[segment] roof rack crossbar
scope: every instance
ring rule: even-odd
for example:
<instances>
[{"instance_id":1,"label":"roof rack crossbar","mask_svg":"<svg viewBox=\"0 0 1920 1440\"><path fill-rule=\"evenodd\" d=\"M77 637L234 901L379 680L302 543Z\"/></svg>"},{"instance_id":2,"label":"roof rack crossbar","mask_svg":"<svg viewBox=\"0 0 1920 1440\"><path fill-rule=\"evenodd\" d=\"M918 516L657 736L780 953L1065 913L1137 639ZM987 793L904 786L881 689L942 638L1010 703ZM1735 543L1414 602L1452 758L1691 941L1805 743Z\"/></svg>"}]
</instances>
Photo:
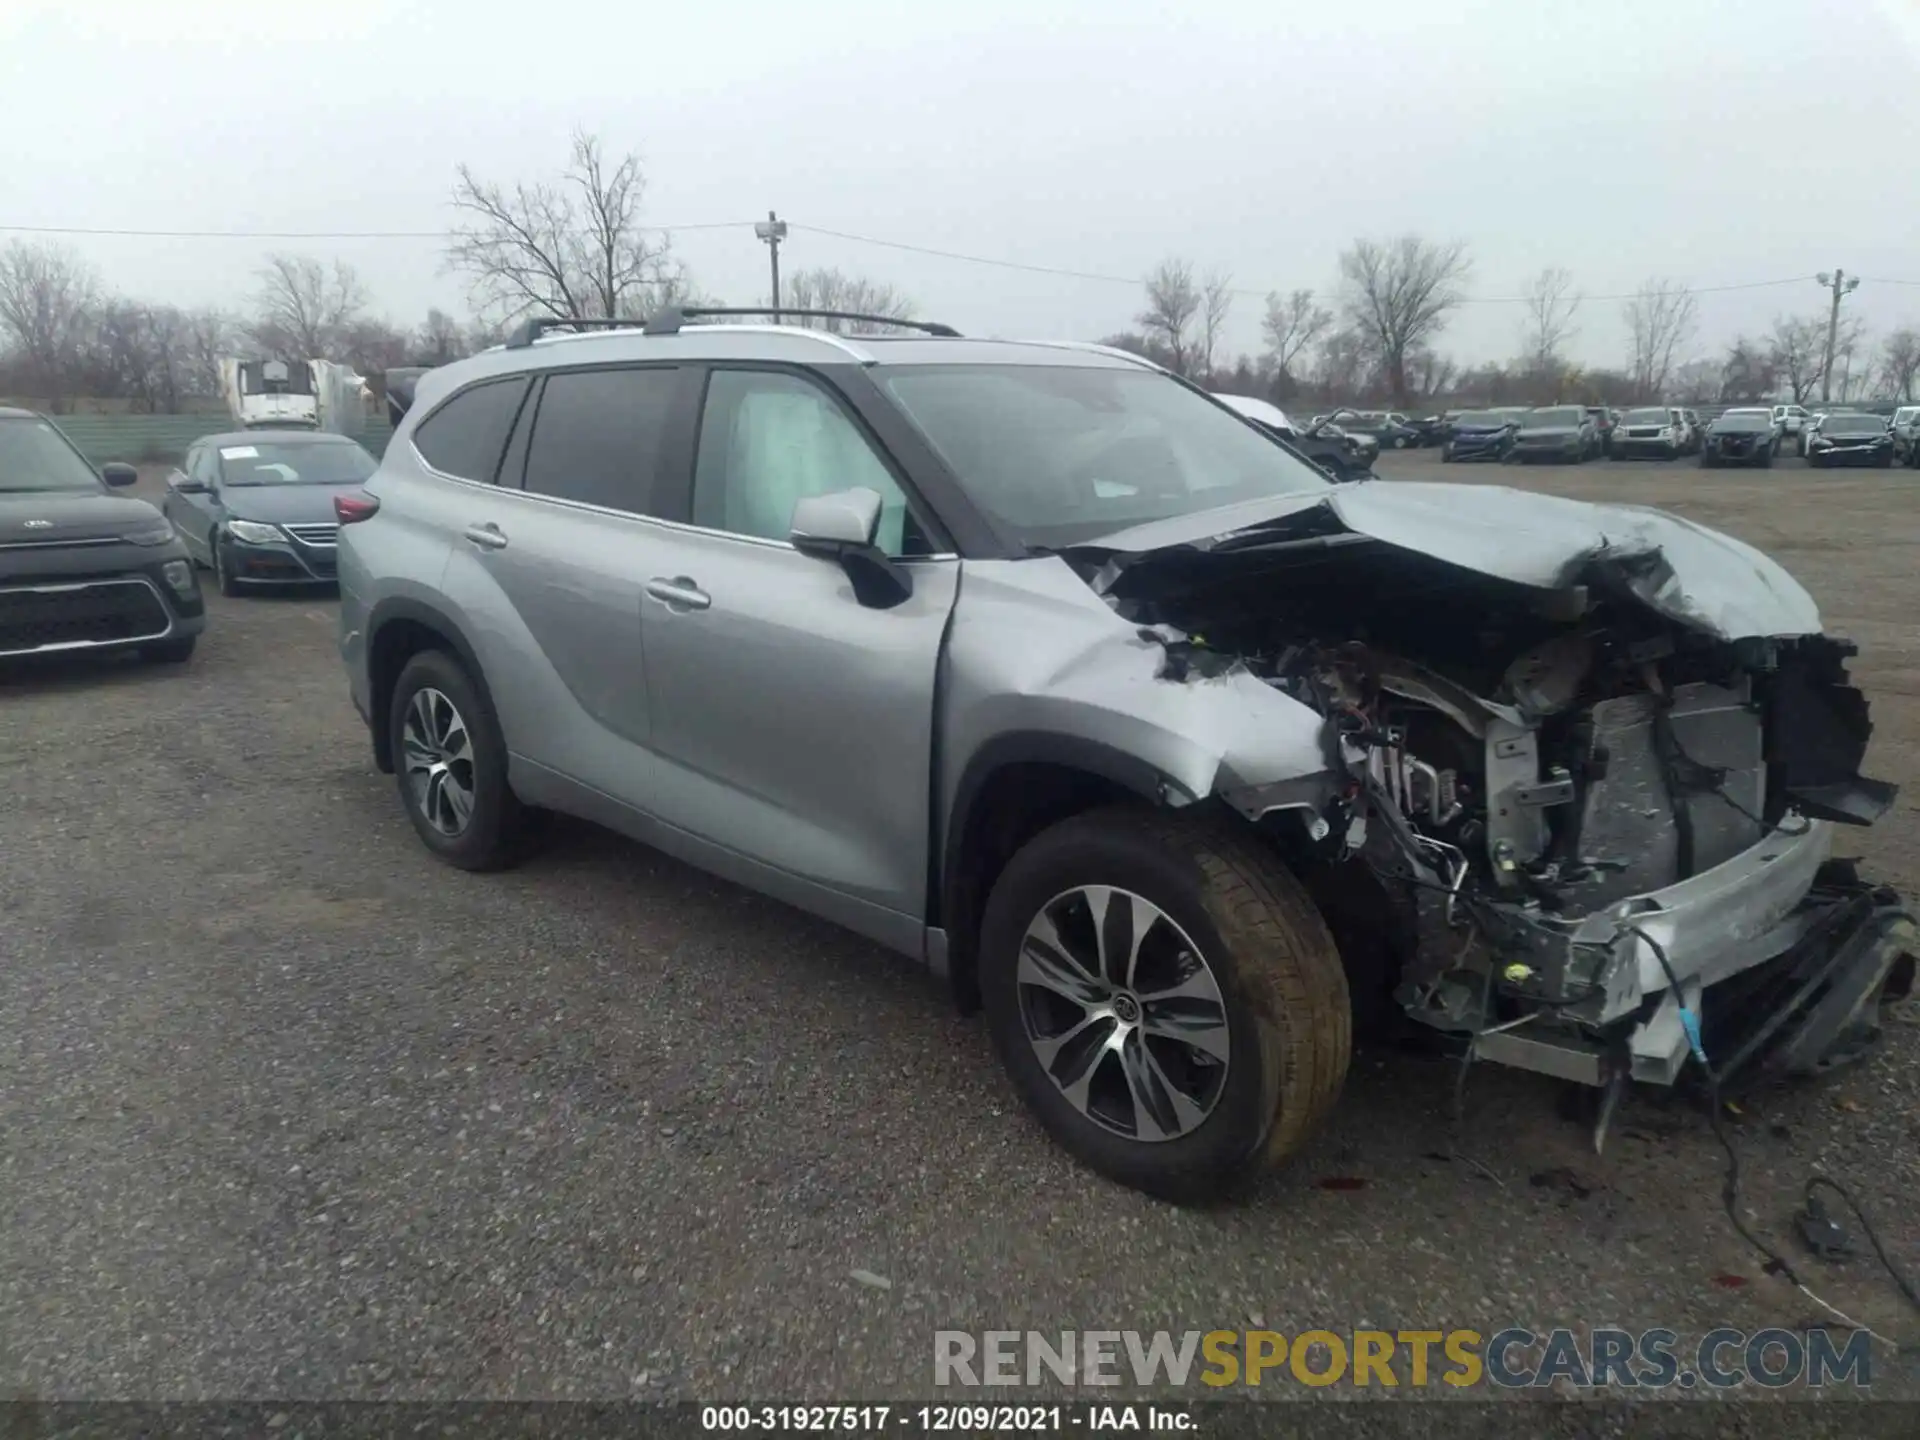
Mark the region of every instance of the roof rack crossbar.
<instances>
[{"instance_id":1,"label":"roof rack crossbar","mask_svg":"<svg viewBox=\"0 0 1920 1440\"><path fill-rule=\"evenodd\" d=\"M646 329L649 334L675 334L686 321L718 316L771 316L777 321L790 317L835 320L875 324L914 330L940 338L962 338L955 328L941 323L838 310L763 306L744 307L726 306L667 307L648 319Z\"/></svg>"},{"instance_id":2,"label":"roof rack crossbar","mask_svg":"<svg viewBox=\"0 0 1920 1440\"><path fill-rule=\"evenodd\" d=\"M639 328L645 322L635 317L571 317L537 316L523 321L512 329L504 343L507 349L527 348L549 331L565 330Z\"/></svg>"}]
</instances>

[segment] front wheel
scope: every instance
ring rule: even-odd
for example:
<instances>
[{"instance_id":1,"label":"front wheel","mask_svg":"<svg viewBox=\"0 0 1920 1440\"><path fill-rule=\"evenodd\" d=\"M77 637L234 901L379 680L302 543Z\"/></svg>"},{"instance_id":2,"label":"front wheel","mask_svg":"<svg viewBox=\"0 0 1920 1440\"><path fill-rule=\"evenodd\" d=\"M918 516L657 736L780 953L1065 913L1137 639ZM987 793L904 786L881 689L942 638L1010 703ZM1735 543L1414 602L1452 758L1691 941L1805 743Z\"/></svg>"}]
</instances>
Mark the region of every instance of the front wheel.
<instances>
[{"instance_id":1,"label":"front wheel","mask_svg":"<svg viewBox=\"0 0 1920 1440\"><path fill-rule=\"evenodd\" d=\"M1717 463L1716 458L1703 452L1698 461L1699 468L1705 469L1714 468Z\"/></svg>"},{"instance_id":2,"label":"front wheel","mask_svg":"<svg viewBox=\"0 0 1920 1440\"><path fill-rule=\"evenodd\" d=\"M1209 821L1121 806L1072 817L1042 833L1014 855L995 885L982 923L979 978L992 1042L1022 1099L1062 1148L1107 1177L1167 1200L1189 1203L1216 1199L1300 1147L1334 1104L1345 1076L1351 1041L1351 1004L1339 954L1319 912L1280 859L1225 815Z\"/></svg>"},{"instance_id":3,"label":"front wheel","mask_svg":"<svg viewBox=\"0 0 1920 1440\"><path fill-rule=\"evenodd\" d=\"M229 597L238 596L241 588L232 571L232 566L218 531L211 533L209 544L212 572L216 587L221 595Z\"/></svg>"},{"instance_id":4,"label":"front wheel","mask_svg":"<svg viewBox=\"0 0 1920 1440\"><path fill-rule=\"evenodd\" d=\"M408 661L397 681L387 717L400 799L420 839L435 855L458 868L480 872L500 868L514 860L525 815L508 782L506 745L491 703L455 658L442 651L423 651Z\"/></svg>"}]
</instances>

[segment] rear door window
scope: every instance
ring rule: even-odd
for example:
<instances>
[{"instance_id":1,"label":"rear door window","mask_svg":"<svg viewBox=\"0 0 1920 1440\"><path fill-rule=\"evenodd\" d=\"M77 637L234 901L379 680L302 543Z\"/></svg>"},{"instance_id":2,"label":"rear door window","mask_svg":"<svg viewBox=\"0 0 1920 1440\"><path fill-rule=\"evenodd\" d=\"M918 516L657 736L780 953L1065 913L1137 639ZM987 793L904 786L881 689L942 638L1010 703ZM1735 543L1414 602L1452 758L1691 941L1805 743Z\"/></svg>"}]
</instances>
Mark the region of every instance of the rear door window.
<instances>
[{"instance_id":1,"label":"rear door window","mask_svg":"<svg viewBox=\"0 0 1920 1440\"><path fill-rule=\"evenodd\" d=\"M681 371L674 367L629 368L549 373L545 381L527 448L524 489L529 493L638 514L652 513L666 432L680 393Z\"/></svg>"}]
</instances>

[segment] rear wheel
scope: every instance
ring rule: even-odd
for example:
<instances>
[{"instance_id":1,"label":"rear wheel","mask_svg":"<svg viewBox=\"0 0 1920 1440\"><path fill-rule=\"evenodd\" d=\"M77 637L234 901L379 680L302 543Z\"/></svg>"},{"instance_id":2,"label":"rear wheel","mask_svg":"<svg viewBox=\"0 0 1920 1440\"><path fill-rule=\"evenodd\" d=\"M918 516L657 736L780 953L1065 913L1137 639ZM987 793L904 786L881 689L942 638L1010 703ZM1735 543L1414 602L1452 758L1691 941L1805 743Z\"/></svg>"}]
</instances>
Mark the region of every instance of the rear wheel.
<instances>
[{"instance_id":1,"label":"rear wheel","mask_svg":"<svg viewBox=\"0 0 1920 1440\"><path fill-rule=\"evenodd\" d=\"M499 869L514 860L524 821L523 809L508 784L505 742L492 706L455 657L440 651L424 651L408 661L396 684L387 718L400 800L423 843L440 858L459 868L476 871Z\"/></svg>"},{"instance_id":2,"label":"rear wheel","mask_svg":"<svg viewBox=\"0 0 1920 1440\"><path fill-rule=\"evenodd\" d=\"M1073 817L1042 833L1014 856L995 885L981 926L980 979L992 1039L1017 1091L1057 1142L1088 1166L1124 1184L1177 1203L1212 1200L1299 1148L1336 1101L1348 1063L1352 1017L1345 974L1327 927L1296 877L1237 823L1114 807Z\"/></svg>"}]
</instances>

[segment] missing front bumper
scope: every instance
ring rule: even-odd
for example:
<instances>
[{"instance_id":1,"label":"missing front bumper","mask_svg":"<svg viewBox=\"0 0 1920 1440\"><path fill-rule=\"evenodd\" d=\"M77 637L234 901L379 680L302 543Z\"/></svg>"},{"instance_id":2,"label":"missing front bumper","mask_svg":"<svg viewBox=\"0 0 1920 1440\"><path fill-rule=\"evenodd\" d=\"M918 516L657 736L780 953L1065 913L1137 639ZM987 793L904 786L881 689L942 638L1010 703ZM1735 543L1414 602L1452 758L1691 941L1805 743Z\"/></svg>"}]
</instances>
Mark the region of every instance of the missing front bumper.
<instances>
[{"instance_id":1,"label":"missing front bumper","mask_svg":"<svg viewBox=\"0 0 1920 1440\"><path fill-rule=\"evenodd\" d=\"M1546 1073L1587 1085L1606 1086L1621 1078L1670 1086L1683 1071L1691 1049L1679 1013L1683 1002L1701 1017L1708 1059L1724 1093L1779 1081L1820 1075L1866 1055L1880 1038L1882 1005L1910 995L1920 942L1913 916L1895 892L1861 880L1851 860L1821 863L1811 887L1782 923L1680 979L1680 996L1670 987L1648 992L1632 1017L1604 1030L1570 1024L1563 1018L1539 1011L1528 1024L1481 1033L1471 1041L1475 1058Z\"/></svg>"}]
</instances>

